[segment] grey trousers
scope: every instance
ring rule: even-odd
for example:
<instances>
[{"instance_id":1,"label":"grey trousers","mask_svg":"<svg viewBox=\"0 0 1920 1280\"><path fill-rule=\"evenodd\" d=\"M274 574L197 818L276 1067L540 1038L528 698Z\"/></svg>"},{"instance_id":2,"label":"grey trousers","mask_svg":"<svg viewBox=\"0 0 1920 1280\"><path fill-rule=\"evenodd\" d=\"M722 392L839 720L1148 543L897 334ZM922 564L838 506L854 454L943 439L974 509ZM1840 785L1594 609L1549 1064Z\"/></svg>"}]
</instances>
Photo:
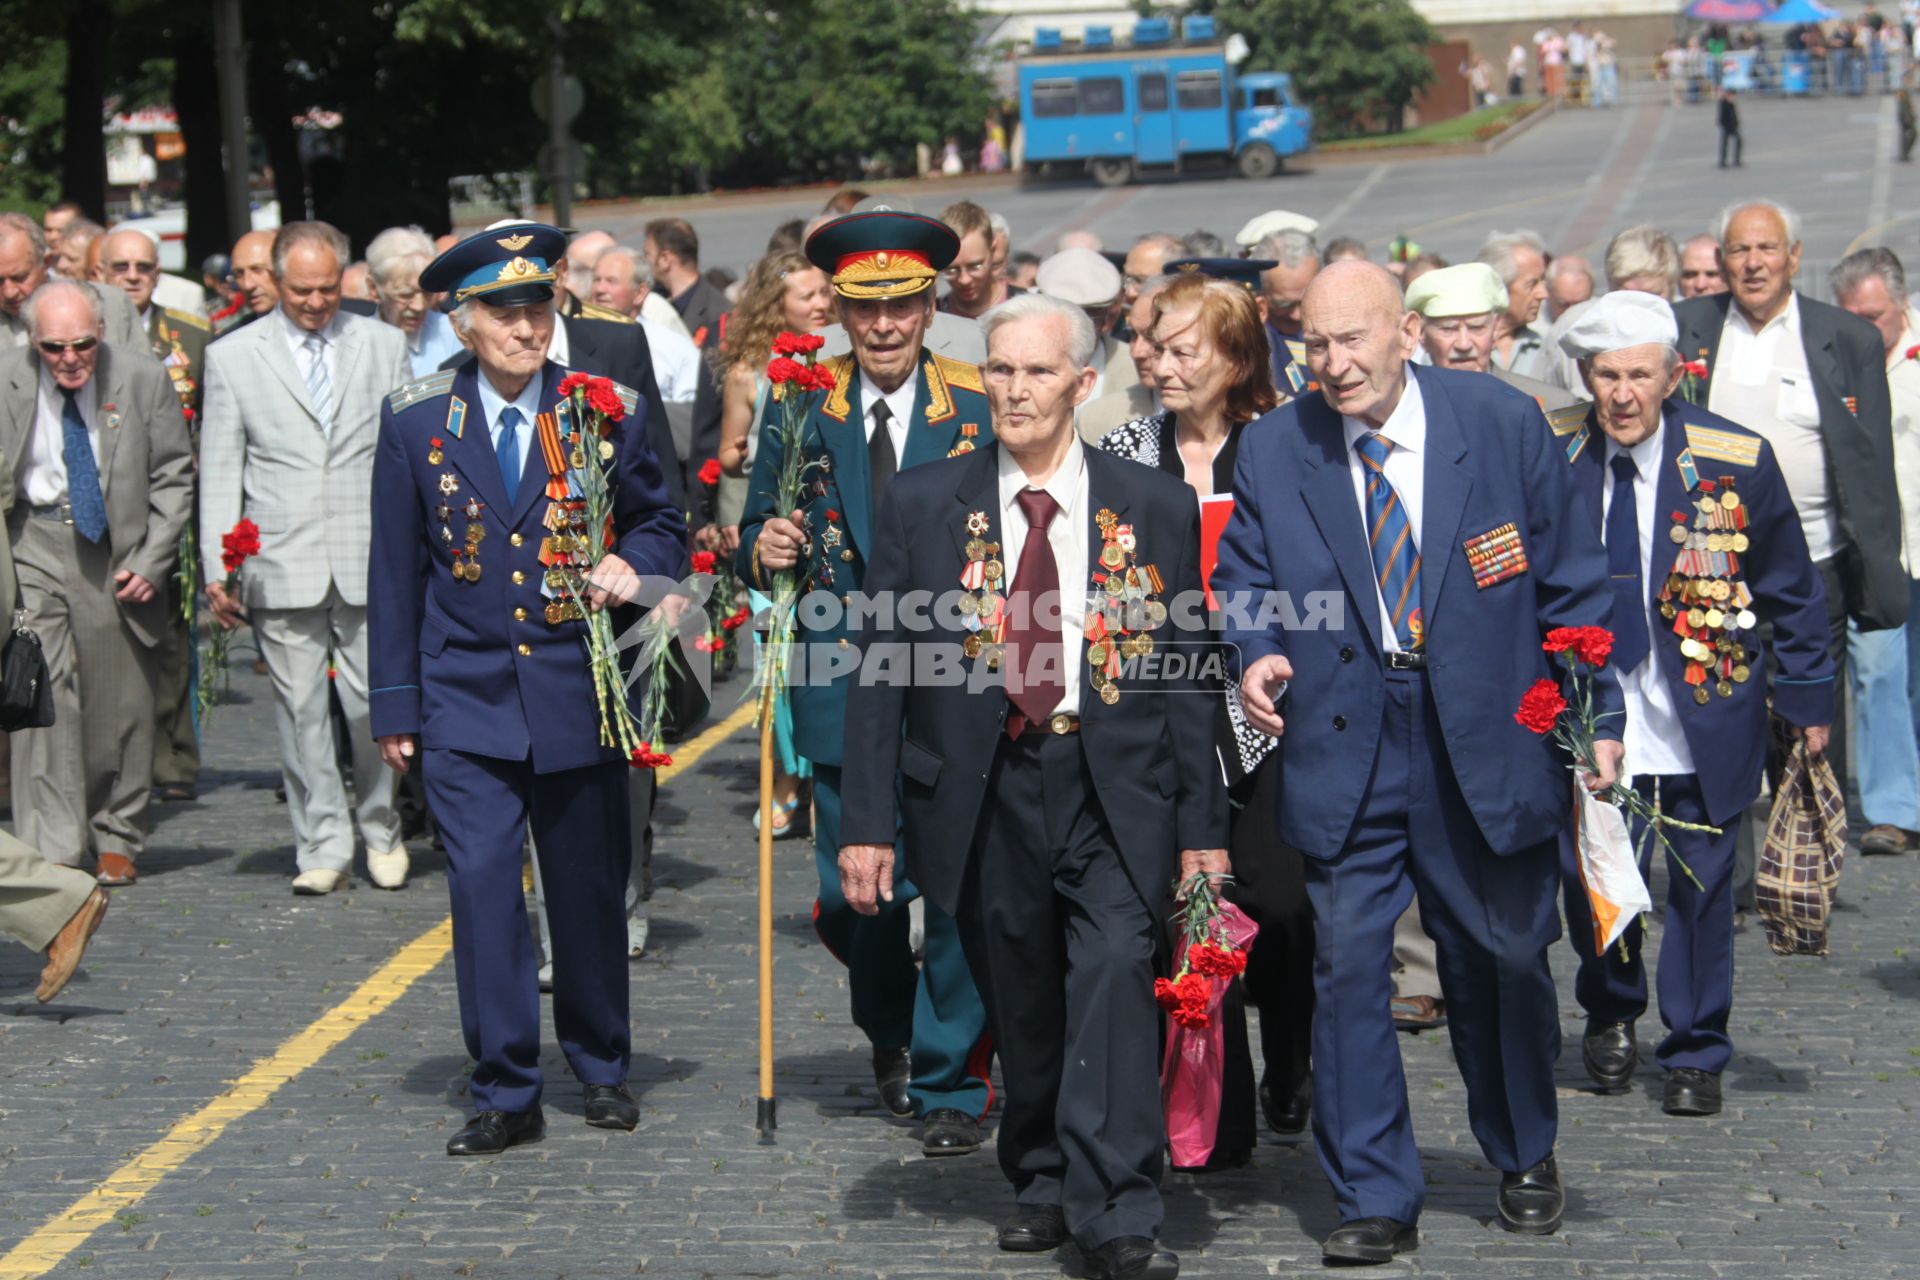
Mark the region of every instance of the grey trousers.
<instances>
[{"instance_id":1,"label":"grey trousers","mask_svg":"<svg viewBox=\"0 0 1920 1280\"><path fill-rule=\"evenodd\" d=\"M182 613L177 581L167 583L164 594L168 603L168 623L157 650L156 710L156 735L153 772L156 785L196 786L200 766L198 737L194 720L194 702L197 695L193 678L196 631Z\"/></svg>"},{"instance_id":2,"label":"grey trousers","mask_svg":"<svg viewBox=\"0 0 1920 1280\"><path fill-rule=\"evenodd\" d=\"M303 609L252 609L252 623L275 695L275 715L299 871L326 869L346 872L352 864L356 829L369 848L384 853L401 848L395 774L383 764L371 733L368 706L366 608L347 605L333 588L319 606ZM331 659L336 675L332 680L348 722L355 799L351 811L338 765L330 713L328 664Z\"/></svg>"},{"instance_id":3,"label":"grey trousers","mask_svg":"<svg viewBox=\"0 0 1920 1280\"><path fill-rule=\"evenodd\" d=\"M61 929L71 920L95 889L94 877L80 870L48 861L35 849L5 831L0 831L0 929L33 951L44 951Z\"/></svg>"},{"instance_id":4,"label":"grey trousers","mask_svg":"<svg viewBox=\"0 0 1920 1280\"><path fill-rule=\"evenodd\" d=\"M70 525L55 519L29 518L21 506L10 524L23 608L46 653L53 686L55 724L14 734L11 773L15 825L21 840L55 862L76 866L87 856L110 851L136 861L146 842L152 780L156 656L129 629L114 598L109 547L88 542Z\"/></svg>"}]
</instances>

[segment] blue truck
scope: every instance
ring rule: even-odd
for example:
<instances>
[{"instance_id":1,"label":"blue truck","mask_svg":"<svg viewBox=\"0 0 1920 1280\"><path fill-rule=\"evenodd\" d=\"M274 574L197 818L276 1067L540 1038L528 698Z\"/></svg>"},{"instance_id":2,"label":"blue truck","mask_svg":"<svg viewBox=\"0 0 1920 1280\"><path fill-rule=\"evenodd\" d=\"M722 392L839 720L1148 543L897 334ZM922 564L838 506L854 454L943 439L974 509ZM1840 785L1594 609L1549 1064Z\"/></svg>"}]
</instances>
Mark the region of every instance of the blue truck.
<instances>
[{"instance_id":1,"label":"blue truck","mask_svg":"<svg viewBox=\"0 0 1920 1280\"><path fill-rule=\"evenodd\" d=\"M1115 44L1110 28L1089 25L1077 47L1068 47L1057 30L1040 28L1017 70L1026 166L1084 167L1100 185L1117 186L1147 174L1231 165L1247 178L1265 178L1277 172L1285 159L1312 147L1313 115L1296 100L1290 76L1283 73L1236 73L1227 45L1216 40L1212 17L1198 14L1184 19L1178 41L1167 19L1142 19L1124 44Z\"/></svg>"}]
</instances>

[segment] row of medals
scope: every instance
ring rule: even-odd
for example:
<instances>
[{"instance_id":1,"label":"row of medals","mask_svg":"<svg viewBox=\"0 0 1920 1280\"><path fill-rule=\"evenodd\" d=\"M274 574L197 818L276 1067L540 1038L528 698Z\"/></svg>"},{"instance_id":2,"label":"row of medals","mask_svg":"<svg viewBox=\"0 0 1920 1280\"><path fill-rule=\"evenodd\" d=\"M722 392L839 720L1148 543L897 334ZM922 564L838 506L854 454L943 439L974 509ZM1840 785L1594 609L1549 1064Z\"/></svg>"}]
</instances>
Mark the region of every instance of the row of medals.
<instances>
[{"instance_id":1,"label":"row of medals","mask_svg":"<svg viewBox=\"0 0 1920 1280\"><path fill-rule=\"evenodd\" d=\"M1745 683L1752 676L1746 649L1737 636L1757 625L1747 584L1735 580L1739 569L1735 556L1748 550L1747 516L1730 478L1722 478L1718 498L1709 493L1698 499L1690 530L1683 515L1669 528L1669 538L1682 548L1660 596L1660 612L1681 638L1681 653L1687 660L1685 681L1694 687L1694 700L1701 705L1710 701L1709 671L1718 673L1710 687L1723 698L1732 696L1735 684Z\"/></svg>"}]
</instances>

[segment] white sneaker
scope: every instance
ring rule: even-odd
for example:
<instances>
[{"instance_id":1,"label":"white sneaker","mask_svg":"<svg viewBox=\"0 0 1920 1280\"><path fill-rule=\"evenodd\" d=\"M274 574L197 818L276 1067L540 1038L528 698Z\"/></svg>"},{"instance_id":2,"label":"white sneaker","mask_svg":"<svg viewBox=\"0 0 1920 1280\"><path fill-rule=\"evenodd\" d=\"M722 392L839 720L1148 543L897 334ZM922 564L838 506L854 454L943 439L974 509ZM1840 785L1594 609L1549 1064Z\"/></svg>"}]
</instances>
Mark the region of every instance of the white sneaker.
<instances>
[{"instance_id":1,"label":"white sneaker","mask_svg":"<svg viewBox=\"0 0 1920 1280\"><path fill-rule=\"evenodd\" d=\"M627 924L627 932L630 958L638 958L644 954L648 942L650 927L650 918L646 913L628 917Z\"/></svg>"},{"instance_id":2,"label":"white sneaker","mask_svg":"<svg viewBox=\"0 0 1920 1280\"><path fill-rule=\"evenodd\" d=\"M409 856L406 847L402 846L385 854L368 847L366 857L369 879L378 887L391 890L404 887L409 870Z\"/></svg>"},{"instance_id":3,"label":"white sneaker","mask_svg":"<svg viewBox=\"0 0 1920 1280\"><path fill-rule=\"evenodd\" d=\"M328 894L344 887L350 887L348 876L342 871L322 868L305 871L296 876L292 883L293 894L304 896L319 896Z\"/></svg>"}]
</instances>

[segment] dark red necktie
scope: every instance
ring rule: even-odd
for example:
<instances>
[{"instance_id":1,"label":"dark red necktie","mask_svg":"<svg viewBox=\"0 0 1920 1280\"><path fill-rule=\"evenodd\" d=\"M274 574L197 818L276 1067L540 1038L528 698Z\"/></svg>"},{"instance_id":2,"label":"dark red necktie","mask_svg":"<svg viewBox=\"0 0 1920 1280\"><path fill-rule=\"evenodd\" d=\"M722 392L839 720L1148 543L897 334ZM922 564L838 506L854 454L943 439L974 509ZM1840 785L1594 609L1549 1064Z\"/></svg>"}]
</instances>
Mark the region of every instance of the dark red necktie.
<instances>
[{"instance_id":1,"label":"dark red necktie","mask_svg":"<svg viewBox=\"0 0 1920 1280\"><path fill-rule=\"evenodd\" d=\"M1008 671L1019 673L1019 690L1009 695L1015 709L1008 722L1009 735L1017 739L1028 725L1047 722L1064 695L1064 660L1058 610L1059 575L1057 563L1046 534L1060 507L1045 490L1025 489L1015 495L1029 527L1012 584L1006 636ZM1042 599L1053 596L1055 608L1042 611Z\"/></svg>"}]
</instances>

